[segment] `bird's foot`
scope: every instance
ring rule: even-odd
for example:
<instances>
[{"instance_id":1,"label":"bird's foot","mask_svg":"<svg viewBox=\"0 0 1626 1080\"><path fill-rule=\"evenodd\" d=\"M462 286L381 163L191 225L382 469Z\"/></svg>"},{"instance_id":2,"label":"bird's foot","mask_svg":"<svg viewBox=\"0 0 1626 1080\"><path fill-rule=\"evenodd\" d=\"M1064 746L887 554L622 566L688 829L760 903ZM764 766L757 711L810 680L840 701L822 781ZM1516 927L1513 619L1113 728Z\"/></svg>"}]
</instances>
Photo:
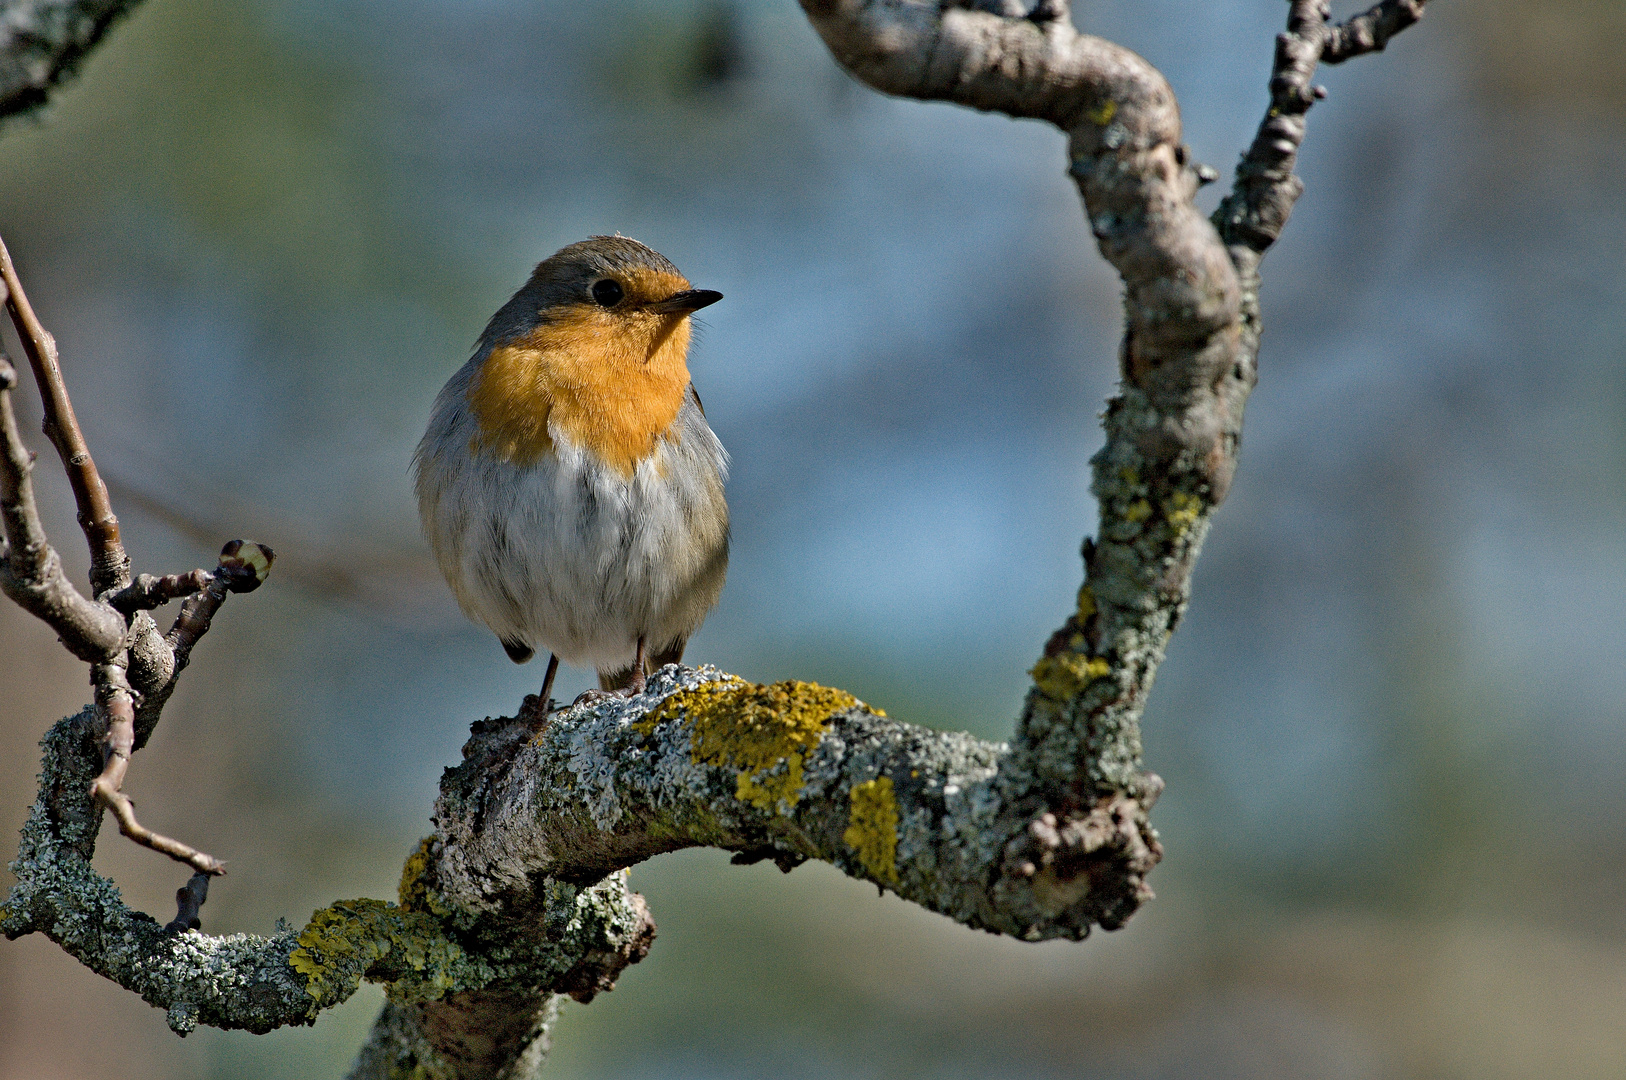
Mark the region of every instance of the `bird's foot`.
<instances>
[{"instance_id":1,"label":"bird's foot","mask_svg":"<svg viewBox=\"0 0 1626 1080\"><path fill-rule=\"evenodd\" d=\"M609 700L616 699L624 700L635 697L644 692L645 685L641 683L639 685L623 687L614 690L592 689L586 690L573 701L572 707L587 704L595 704Z\"/></svg>"}]
</instances>

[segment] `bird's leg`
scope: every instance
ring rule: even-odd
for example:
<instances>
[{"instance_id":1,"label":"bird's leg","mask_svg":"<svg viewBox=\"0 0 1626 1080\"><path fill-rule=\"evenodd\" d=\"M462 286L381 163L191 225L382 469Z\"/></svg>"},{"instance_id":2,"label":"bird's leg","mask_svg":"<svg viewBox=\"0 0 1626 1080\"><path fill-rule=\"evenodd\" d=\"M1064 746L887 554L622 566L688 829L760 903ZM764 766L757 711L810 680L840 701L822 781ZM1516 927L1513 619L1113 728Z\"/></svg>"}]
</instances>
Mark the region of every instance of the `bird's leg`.
<instances>
[{"instance_id":1,"label":"bird's leg","mask_svg":"<svg viewBox=\"0 0 1626 1080\"><path fill-rule=\"evenodd\" d=\"M550 657L539 696L542 709L546 712L551 710L552 703L550 695L559 665L558 655L550 652Z\"/></svg>"},{"instance_id":2,"label":"bird's leg","mask_svg":"<svg viewBox=\"0 0 1626 1080\"><path fill-rule=\"evenodd\" d=\"M627 698L639 695L645 691L647 684L646 666L647 662L647 642L645 636L640 635L637 640L634 664L630 668L617 671L599 671L601 689L584 691L572 705L601 701L612 696Z\"/></svg>"},{"instance_id":3,"label":"bird's leg","mask_svg":"<svg viewBox=\"0 0 1626 1080\"><path fill-rule=\"evenodd\" d=\"M550 653L550 657L540 694L535 696L527 695L517 718L538 727L545 726L553 706L551 691L559 665L557 654Z\"/></svg>"},{"instance_id":4,"label":"bird's leg","mask_svg":"<svg viewBox=\"0 0 1626 1080\"><path fill-rule=\"evenodd\" d=\"M646 665L647 661L646 650L646 639L645 635L640 635L637 640L635 661L631 680L622 692L629 697L641 694L645 691L647 683Z\"/></svg>"}]
</instances>

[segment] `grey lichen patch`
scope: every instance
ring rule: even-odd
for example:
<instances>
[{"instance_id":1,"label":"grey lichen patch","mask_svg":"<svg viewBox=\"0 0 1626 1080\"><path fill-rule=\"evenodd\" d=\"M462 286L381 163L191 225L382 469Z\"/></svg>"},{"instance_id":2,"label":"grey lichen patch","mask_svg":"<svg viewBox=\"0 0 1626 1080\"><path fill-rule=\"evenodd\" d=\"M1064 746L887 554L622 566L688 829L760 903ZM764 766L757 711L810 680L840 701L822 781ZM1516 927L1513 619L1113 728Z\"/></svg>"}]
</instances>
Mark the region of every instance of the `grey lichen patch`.
<instances>
[{"instance_id":1,"label":"grey lichen patch","mask_svg":"<svg viewBox=\"0 0 1626 1080\"><path fill-rule=\"evenodd\" d=\"M600 829L610 829L621 819L623 810L615 782L617 764L605 754L593 737L599 733L595 726L572 727L567 738L568 757L567 764L568 774L579 797Z\"/></svg>"},{"instance_id":2,"label":"grey lichen patch","mask_svg":"<svg viewBox=\"0 0 1626 1080\"><path fill-rule=\"evenodd\" d=\"M169 1006L166 1012L166 1024L178 1035L184 1037L197 1028L199 1008L189 1002L177 1002Z\"/></svg>"}]
</instances>

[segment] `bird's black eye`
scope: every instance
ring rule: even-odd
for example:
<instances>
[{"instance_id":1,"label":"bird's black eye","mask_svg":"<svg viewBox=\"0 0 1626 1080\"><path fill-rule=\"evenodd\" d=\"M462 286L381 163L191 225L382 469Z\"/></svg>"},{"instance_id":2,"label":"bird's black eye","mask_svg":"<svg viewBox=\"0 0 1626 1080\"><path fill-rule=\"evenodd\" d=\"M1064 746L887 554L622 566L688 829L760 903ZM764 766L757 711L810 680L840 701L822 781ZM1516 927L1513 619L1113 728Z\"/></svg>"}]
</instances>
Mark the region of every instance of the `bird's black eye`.
<instances>
[{"instance_id":1,"label":"bird's black eye","mask_svg":"<svg viewBox=\"0 0 1626 1080\"><path fill-rule=\"evenodd\" d=\"M602 279L592 284L591 293L595 302L604 307L612 307L621 301L624 295L622 286L616 281L612 279Z\"/></svg>"}]
</instances>

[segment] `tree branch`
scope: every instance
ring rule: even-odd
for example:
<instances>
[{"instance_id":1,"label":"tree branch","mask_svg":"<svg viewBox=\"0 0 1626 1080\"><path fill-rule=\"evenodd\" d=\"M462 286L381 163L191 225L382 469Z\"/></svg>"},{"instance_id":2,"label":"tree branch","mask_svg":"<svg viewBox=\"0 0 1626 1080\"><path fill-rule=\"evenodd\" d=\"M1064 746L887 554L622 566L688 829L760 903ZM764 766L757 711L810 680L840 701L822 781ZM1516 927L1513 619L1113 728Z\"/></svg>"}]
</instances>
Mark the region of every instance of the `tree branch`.
<instances>
[{"instance_id":1,"label":"tree branch","mask_svg":"<svg viewBox=\"0 0 1626 1080\"><path fill-rule=\"evenodd\" d=\"M122 665L111 663L92 667L92 680L97 689L97 711L104 733L99 740L103 749L103 771L92 781L91 794L113 813L122 834L134 842L192 867L198 874L222 875L226 872L221 861L181 842L154 832L140 824L135 816L133 803L121 790L134 748L135 732L135 709L132 693Z\"/></svg>"},{"instance_id":2,"label":"tree branch","mask_svg":"<svg viewBox=\"0 0 1626 1080\"><path fill-rule=\"evenodd\" d=\"M0 240L0 277L6 287L6 304L36 378L44 408L44 431L58 452L68 476L79 511L79 521L90 547L92 590L99 599L103 592L122 587L128 580L129 561L120 539L119 525L76 418L62 376L54 339L38 320L24 292L5 244Z\"/></svg>"},{"instance_id":3,"label":"tree branch","mask_svg":"<svg viewBox=\"0 0 1626 1080\"><path fill-rule=\"evenodd\" d=\"M0 352L0 516L5 528L0 540L0 589L19 605L48 624L71 654L90 663L110 660L121 647L126 631L125 622L111 606L87 599L67 579L60 558L50 544L38 514L31 481L34 458L22 441L10 395L17 385L17 375L8 358Z\"/></svg>"},{"instance_id":4,"label":"tree branch","mask_svg":"<svg viewBox=\"0 0 1626 1080\"><path fill-rule=\"evenodd\" d=\"M50 91L68 79L114 24L136 6L140 0L12 0L0 7L0 119L37 110L47 101Z\"/></svg>"},{"instance_id":5,"label":"tree branch","mask_svg":"<svg viewBox=\"0 0 1626 1080\"><path fill-rule=\"evenodd\" d=\"M391 997L352 1076L531 1077L540 1064L558 994L590 999L647 950L654 931L641 899L626 890L624 868L658 853L701 844L736 851L738 861L819 859L968 925L1032 940L1085 937L1093 926L1120 927L1151 894L1144 880L1163 852L1146 816L1163 783L1142 770L1139 719L1167 641L1184 611L1202 538L1232 479L1258 351L1258 266L1303 187L1293 175L1317 63L1374 51L1421 14L1422 0L1390 0L1337 27L1324 0L1294 0L1276 52L1269 113L1212 222L1196 211L1192 195L1213 172L1189 161L1174 95L1161 75L1130 51L1073 30L1063 0L979 0L970 6L910 0L803 0L803 8L840 63L878 90L1052 121L1068 135L1070 167L1098 245L1126 283L1121 395L1107 403L1105 447L1091 460L1100 527L1083 548L1085 578L1073 613L1043 648L1013 741L1008 746L901 724L842 692L801 682L759 687L711 669L664 668L642 695L540 717L479 722L436 802L437 830L406 863L398 905L345 900L318 911L300 934L218 939L169 930L123 907L111 885L89 869L98 818L90 781L145 738L140 708L159 706L231 584L224 570L162 579L105 573L107 609L130 617L130 649L97 665L101 724L89 713L59 723L47 738L41 787L15 868L20 882L0 912L7 935L44 931L89 966L165 1009L178 1032L200 1023L257 1030L310 1020L366 978L389 983ZM49 336L18 313L13 315L43 361L42 385L60 386ZM167 637L144 611L195 586ZM83 473L87 499L101 489L88 456L63 456ZM7 525L32 513L7 480ZM196 919L184 890L175 928ZM102 763L95 747L104 731L112 754Z\"/></svg>"},{"instance_id":6,"label":"tree branch","mask_svg":"<svg viewBox=\"0 0 1626 1080\"><path fill-rule=\"evenodd\" d=\"M1157 786L1064 810L1067 826L1033 817L1025 794L1043 785L1030 771L1034 757L962 734L933 731L893 721L841 691L805 683L751 684L715 670L666 667L641 698L558 714L540 735L519 724L483 724L465 748L465 763L444 778L435 814L441 843L430 886L445 905L465 912L522 912L538 877L585 883L657 854L700 844L791 866L816 858L967 925L1030 939L1085 937L1094 923L1116 928L1149 894L1143 880L1161 851L1144 818Z\"/></svg>"},{"instance_id":7,"label":"tree branch","mask_svg":"<svg viewBox=\"0 0 1626 1080\"><path fill-rule=\"evenodd\" d=\"M1426 0L1384 0L1366 12L1328 29L1321 56L1322 62L1334 65L1367 53L1382 51L1392 37L1422 19Z\"/></svg>"},{"instance_id":8,"label":"tree branch","mask_svg":"<svg viewBox=\"0 0 1626 1080\"><path fill-rule=\"evenodd\" d=\"M880 91L1049 120L1068 134L1070 167L1099 248L1125 281L1126 332L1120 353L1121 395L1107 404L1105 445L1092 462L1101 516L1096 540L1084 543L1085 579L1075 611L1044 649L997 792L1012 822L1026 818L1014 863L1045 865L1048 837L1078 836L1105 806L1134 802L1138 820L1161 783L1140 769L1139 719L1164 648L1188 601L1191 571L1213 511L1228 491L1240 442L1243 406L1255 380L1253 352L1241 336L1241 294L1235 266L1213 225L1197 211L1192 198L1203 179L1183 144L1175 96L1159 72L1127 49L1075 31L1063 13L1040 8L1021 19L905 0L803 0L804 9L840 64ZM1125 875L1116 895L1141 898L1150 894ZM1143 845L1156 858L1155 834L1145 827ZM1117 922L1134 908L1112 907ZM1004 878L998 888L1022 888Z\"/></svg>"},{"instance_id":9,"label":"tree branch","mask_svg":"<svg viewBox=\"0 0 1626 1080\"><path fill-rule=\"evenodd\" d=\"M197 872L176 892L177 916L163 928L167 931L176 932L201 929L201 910L207 899L208 885L212 875L202 872Z\"/></svg>"},{"instance_id":10,"label":"tree branch","mask_svg":"<svg viewBox=\"0 0 1626 1080\"><path fill-rule=\"evenodd\" d=\"M92 549L92 584L98 586L98 599L88 601L68 582L39 520L30 478L34 458L21 441L10 396L18 380L9 360L0 353L0 516L5 528L0 543L0 588L56 630L67 648L89 664L104 765L88 789L98 804L111 810L124 836L212 876L225 873L220 860L141 826L122 787L132 754L147 740L195 644L228 592L250 592L264 580L275 556L268 547L236 540L224 546L216 571L129 581L129 565L107 494L79 428L60 371L54 340L35 316L4 245L0 241L0 289L34 367L44 406L47 430L59 450L79 504L80 520ZM161 637L145 611L194 588L169 635Z\"/></svg>"},{"instance_id":11,"label":"tree branch","mask_svg":"<svg viewBox=\"0 0 1626 1080\"><path fill-rule=\"evenodd\" d=\"M302 932L280 929L272 936L211 937L166 927L124 905L116 887L90 866L101 813L89 793L101 765L97 717L88 709L55 725L44 740L40 792L27 820L13 870L19 881L0 909L0 929L10 938L41 931L89 968L165 1010L171 1027L183 1034L199 1024L263 1032L283 1025L312 1023L321 1010L347 999L363 978L390 983L392 1000L407 1007L444 999L443 1009L467 1004L460 994L497 987L554 987L588 997L646 951L653 931L641 899L627 892L625 874L613 874L592 887L552 884L531 904L541 920L526 940L507 939L502 950L491 948L490 928L466 918L456 930L446 929L437 915L421 904L426 894L411 875L403 881L402 905L366 900L342 901L316 912ZM425 864L421 853L408 863L409 869Z\"/></svg>"}]
</instances>

